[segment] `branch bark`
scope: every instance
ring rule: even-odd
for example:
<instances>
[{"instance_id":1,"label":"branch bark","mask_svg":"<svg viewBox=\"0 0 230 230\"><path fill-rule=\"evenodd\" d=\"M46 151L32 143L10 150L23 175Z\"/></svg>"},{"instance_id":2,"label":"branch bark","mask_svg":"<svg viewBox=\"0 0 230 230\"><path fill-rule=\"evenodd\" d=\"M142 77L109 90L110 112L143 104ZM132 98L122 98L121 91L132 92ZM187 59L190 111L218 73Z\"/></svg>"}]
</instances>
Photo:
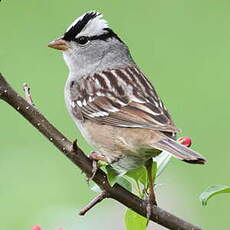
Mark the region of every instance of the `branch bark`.
<instances>
[{"instance_id":1,"label":"branch bark","mask_svg":"<svg viewBox=\"0 0 230 230\"><path fill-rule=\"evenodd\" d=\"M106 198L109 198L109 194L106 193L108 192L104 191L96 197L85 207L79 212L80 213L78 214L83 216L84 215L91 209Z\"/></svg>"},{"instance_id":2,"label":"branch bark","mask_svg":"<svg viewBox=\"0 0 230 230\"><path fill-rule=\"evenodd\" d=\"M91 176L92 172L92 162L83 152L76 144L74 144L69 140L48 121L36 108L31 105L12 88L0 73L0 98L10 105L27 120L41 133L61 151L68 158L77 166L89 177ZM147 202L141 199L128 191L122 187L118 184L115 184L112 188L108 182L106 174L102 170L98 169L93 179L93 180L102 190L106 192L106 197L114 199L143 216L147 217L146 216L146 210ZM151 215L149 219L169 229L174 230L202 230L201 228L190 223L154 205L151 209Z\"/></svg>"}]
</instances>

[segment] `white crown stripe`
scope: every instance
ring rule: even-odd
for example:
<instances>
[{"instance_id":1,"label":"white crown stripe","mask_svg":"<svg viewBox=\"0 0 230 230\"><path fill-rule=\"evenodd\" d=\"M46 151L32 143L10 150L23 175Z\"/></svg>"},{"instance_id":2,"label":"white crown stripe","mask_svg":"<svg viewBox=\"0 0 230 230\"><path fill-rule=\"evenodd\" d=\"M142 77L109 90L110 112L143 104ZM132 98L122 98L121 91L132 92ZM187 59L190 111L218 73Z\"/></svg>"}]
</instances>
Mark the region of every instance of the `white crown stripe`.
<instances>
[{"instance_id":1,"label":"white crown stripe","mask_svg":"<svg viewBox=\"0 0 230 230\"><path fill-rule=\"evenodd\" d=\"M77 37L84 36L91 36L100 35L104 33L104 29L107 28L108 28L108 24L106 20L102 19L102 15L98 15L98 16L89 21L82 31L77 35Z\"/></svg>"},{"instance_id":2,"label":"white crown stripe","mask_svg":"<svg viewBox=\"0 0 230 230\"><path fill-rule=\"evenodd\" d=\"M87 14L89 15L92 14L93 16L85 25L82 29L77 35L76 37L85 36L91 36L98 35L102 34L104 29L107 28L108 28L108 24L106 20L102 19L103 15L95 11L90 11L86 13L75 19L67 29L66 32L70 31L78 22L82 21Z\"/></svg>"}]
</instances>

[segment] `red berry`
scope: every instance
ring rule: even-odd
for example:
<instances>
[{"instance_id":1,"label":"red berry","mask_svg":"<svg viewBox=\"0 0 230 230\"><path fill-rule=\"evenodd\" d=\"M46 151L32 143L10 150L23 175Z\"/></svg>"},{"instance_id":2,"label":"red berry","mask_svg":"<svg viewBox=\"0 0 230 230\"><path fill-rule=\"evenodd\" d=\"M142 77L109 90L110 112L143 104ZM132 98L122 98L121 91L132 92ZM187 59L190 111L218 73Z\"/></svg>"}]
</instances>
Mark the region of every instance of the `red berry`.
<instances>
[{"instance_id":1,"label":"red berry","mask_svg":"<svg viewBox=\"0 0 230 230\"><path fill-rule=\"evenodd\" d=\"M180 137L178 140L180 143L188 147L190 147L192 145L192 141L191 138L187 137Z\"/></svg>"},{"instance_id":2,"label":"red berry","mask_svg":"<svg viewBox=\"0 0 230 230\"><path fill-rule=\"evenodd\" d=\"M38 225L36 225L32 227L32 230L42 230L42 228Z\"/></svg>"}]
</instances>

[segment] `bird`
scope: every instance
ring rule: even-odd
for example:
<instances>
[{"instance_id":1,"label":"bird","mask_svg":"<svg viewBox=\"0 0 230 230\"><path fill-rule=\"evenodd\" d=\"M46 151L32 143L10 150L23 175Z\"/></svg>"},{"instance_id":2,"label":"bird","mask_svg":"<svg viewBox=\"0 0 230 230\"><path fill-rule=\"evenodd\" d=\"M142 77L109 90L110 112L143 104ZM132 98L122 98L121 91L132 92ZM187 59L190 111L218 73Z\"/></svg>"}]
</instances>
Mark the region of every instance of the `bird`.
<instances>
[{"instance_id":1,"label":"bird","mask_svg":"<svg viewBox=\"0 0 230 230\"><path fill-rule=\"evenodd\" d=\"M105 161L120 172L127 172L144 166L146 167L150 187L149 196L149 202L156 205L156 200L153 187L151 170L152 166L152 158L158 156L162 151L166 151L176 158L189 163L198 164L203 164L207 161L202 155L176 141L174 136L181 131L175 125L166 107L158 95L154 87L132 58L128 47L122 39L111 29L101 13L94 11L88 11L73 21L61 36L48 44L49 47L62 51L65 62L69 70L69 74L65 86L64 93L66 105L69 112L75 123L83 136L87 141L95 150L91 155L91 159Z\"/></svg>"}]
</instances>

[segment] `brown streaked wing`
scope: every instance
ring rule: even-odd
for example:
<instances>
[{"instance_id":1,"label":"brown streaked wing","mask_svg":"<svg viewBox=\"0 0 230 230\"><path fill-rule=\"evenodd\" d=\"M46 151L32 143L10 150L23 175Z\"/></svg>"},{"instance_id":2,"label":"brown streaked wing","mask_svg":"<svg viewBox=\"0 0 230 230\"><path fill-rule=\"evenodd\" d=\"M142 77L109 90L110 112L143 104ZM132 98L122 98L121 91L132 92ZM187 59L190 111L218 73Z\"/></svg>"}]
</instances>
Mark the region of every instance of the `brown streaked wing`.
<instances>
[{"instance_id":1,"label":"brown streaked wing","mask_svg":"<svg viewBox=\"0 0 230 230\"><path fill-rule=\"evenodd\" d=\"M73 110L81 111L82 115L85 119L89 119L101 124L123 127L135 127L152 129L176 133L180 131L175 127L167 110L158 96L155 90L149 81L145 78L144 74L136 67L134 66L122 69L105 71L92 75L94 76L82 78L78 83L72 85L71 91L71 95L73 103Z\"/></svg>"}]
</instances>

